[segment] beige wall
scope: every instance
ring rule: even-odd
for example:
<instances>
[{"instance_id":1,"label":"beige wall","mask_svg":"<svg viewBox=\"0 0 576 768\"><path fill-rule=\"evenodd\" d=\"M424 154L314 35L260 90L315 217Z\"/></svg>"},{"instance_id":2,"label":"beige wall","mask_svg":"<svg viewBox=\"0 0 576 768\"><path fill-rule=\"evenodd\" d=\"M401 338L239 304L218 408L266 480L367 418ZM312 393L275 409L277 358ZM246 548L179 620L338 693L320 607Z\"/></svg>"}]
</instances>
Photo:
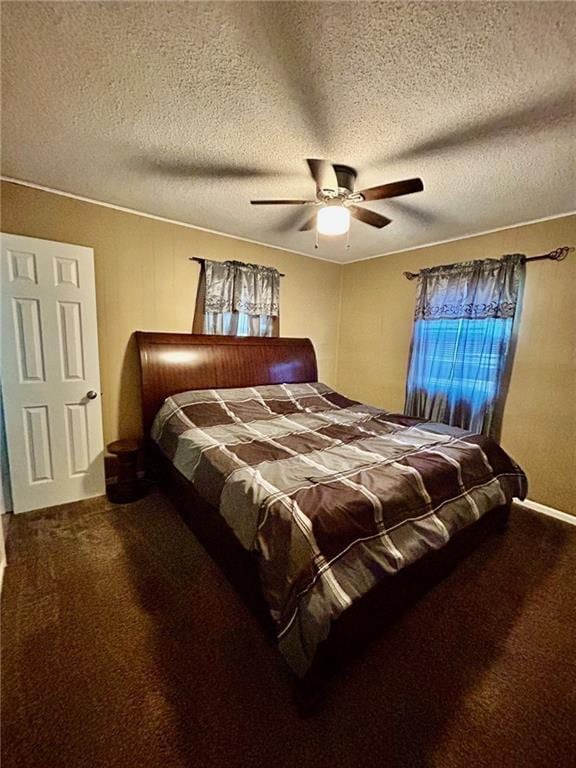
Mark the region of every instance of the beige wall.
<instances>
[{"instance_id":1,"label":"beige wall","mask_svg":"<svg viewBox=\"0 0 576 768\"><path fill-rule=\"evenodd\" d=\"M576 513L576 252L561 263L546 261L528 264L523 309L511 383L504 416L502 444L523 467L529 477L531 499L564 511ZM518 252L535 255L562 245L576 245L576 215L449 243L349 264L344 267L338 373L338 388L349 396L393 410L402 410L403 406L416 283L404 279L402 271L417 271L422 267Z\"/></svg>"},{"instance_id":2,"label":"beige wall","mask_svg":"<svg viewBox=\"0 0 576 768\"><path fill-rule=\"evenodd\" d=\"M402 271L468 259L494 257L510 252L541 253L563 244L576 244L576 216L569 217L342 266L116 210L17 185L2 182L2 231L94 247L105 440L140 434L137 358L129 339L134 330L190 331L199 269L187 259L192 256L220 259L231 258L275 266L287 275L281 281L281 335L311 336L318 354L320 378L354 398L395 410L402 410L416 284L403 278ZM576 375L574 365L576 345L576 253L562 263L542 262L528 265L523 315L502 433L503 446L526 468L530 483L530 499L564 510L576 512Z\"/></svg>"},{"instance_id":3,"label":"beige wall","mask_svg":"<svg viewBox=\"0 0 576 768\"><path fill-rule=\"evenodd\" d=\"M129 341L133 330L153 330L187 332L191 330L199 267L187 259L196 256L219 260L230 258L277 267L285 276L281 282L281 335L286 336L309 336L315 345L321 379L335 386L341 269L339 265L192 229L10 183L2 182L1 230L5 232L93 247L95 255L95 265L102 399L105 441L141 434L136 348Z\"/></svg>"}]
</instances>

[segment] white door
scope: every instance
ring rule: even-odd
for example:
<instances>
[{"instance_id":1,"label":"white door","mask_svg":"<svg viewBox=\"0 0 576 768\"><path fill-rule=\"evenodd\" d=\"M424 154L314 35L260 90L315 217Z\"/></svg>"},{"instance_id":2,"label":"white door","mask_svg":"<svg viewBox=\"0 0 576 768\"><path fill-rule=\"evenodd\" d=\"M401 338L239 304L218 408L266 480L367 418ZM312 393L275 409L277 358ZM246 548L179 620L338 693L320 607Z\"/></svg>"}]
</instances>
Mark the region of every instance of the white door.
<instances>
[{"instance_id":1,"label":"white door","mask_svg":"<svg viewBox=\"0 0 576 768\"><path fill-rule=\"evenodd\" d=\"M20 236L2 234L1 258L2 308L2 362L1 369L11 487L14 512L21 512L90 497L104 493L104 458L100 397L93 249Z\"/></svg>"}]
</instances>

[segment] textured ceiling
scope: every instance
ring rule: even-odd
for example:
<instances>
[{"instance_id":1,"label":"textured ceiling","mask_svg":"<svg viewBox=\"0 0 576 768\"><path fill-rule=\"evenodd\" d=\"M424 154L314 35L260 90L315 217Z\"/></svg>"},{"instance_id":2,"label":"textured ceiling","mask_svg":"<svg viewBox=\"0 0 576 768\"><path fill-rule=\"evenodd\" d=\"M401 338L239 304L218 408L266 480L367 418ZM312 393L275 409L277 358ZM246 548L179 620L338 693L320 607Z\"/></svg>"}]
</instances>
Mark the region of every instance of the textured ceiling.
<instances>
[{"instance_id":1,"label":"textured ceiling","mask_svg":"<svg viewBox=\"0 0 576 768\"><path fill-rule=\"evenodd\" d=\"M348 261L572 211L576 206L574 149L576 4L537 2L378 3L374 2L134 2L5 2L1 5L3 77L2 171L3 175L325 258ZM396 200L364 204L394 220L380 231L353 220L348 251L341 239L324 239L316 252L313 232L296 232L309 211L291 208L252 208L250 198L310 196L314 190L304 159L315 156L354 166L359 171L358 188L421 175L426 191Z\"/></svg>"}]
</instances>

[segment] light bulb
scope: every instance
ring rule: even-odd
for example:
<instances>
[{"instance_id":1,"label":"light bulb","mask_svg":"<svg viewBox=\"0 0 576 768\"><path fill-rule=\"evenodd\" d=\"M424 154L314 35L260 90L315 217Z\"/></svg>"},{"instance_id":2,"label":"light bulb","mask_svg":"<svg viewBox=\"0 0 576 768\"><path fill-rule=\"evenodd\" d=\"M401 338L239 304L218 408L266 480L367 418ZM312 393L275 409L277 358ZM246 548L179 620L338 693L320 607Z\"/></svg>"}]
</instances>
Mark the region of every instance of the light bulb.
<instances>
[{"instance_id":1,"label":"light bulb","mask_svg":"<svg viewBox=\"0 0 576 768\"><path fill-rule=\"evenodd\" d=\"M350 212L346 207L339 205L329 205L319 209L317 216L317 230L320 235L342 235L348 232L350 225Z\"/></svg>"}]
</instances>

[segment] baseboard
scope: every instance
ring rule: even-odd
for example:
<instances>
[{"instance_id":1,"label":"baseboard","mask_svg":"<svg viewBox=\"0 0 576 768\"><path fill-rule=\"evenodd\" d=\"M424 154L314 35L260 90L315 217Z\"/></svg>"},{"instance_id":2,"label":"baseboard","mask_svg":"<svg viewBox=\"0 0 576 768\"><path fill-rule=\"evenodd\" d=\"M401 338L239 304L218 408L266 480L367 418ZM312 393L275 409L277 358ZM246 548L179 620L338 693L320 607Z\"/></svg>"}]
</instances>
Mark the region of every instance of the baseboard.
<instances>
[{"instance_id":1,"label":"baseboard","mask_svg":"<svg viewBox=\"0 0 576 768\"><path fill-rule=\"evenodd\" d=\"M7 563L6 546L7 532L9 524L9 517L5 514L0 514L0 594L1 596L4 573Z\"/></svg>"},{"instance_id":2,"label":"baseboard","mask_svg":"<svg viewBox=\"0 0 576 768\"><path fill-rule=\"evenodd\" d=\"M535 512L555 518L572 525L576 525L576 515L569 514L556 509L528 499L522 500L514 499L514 504L517 506L522 507Z\"/></svg>"}]
</instances>

